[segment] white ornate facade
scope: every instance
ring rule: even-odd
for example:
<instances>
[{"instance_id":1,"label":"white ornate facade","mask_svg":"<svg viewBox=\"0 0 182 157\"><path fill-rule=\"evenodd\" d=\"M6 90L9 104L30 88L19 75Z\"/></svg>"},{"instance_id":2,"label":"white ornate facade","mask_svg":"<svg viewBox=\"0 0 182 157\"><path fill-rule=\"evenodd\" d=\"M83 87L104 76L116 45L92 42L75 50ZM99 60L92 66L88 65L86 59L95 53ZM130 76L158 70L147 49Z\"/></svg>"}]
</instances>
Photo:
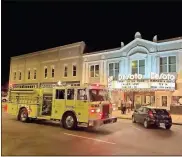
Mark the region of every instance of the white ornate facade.
<instances>
[{"instance_id":1,"label":"white ornate facade","mask_svg":"<svg viewBox=\"0 0 182 157\"><path fill-rule=\"evenodd\" d=\"M138 73L138 74L142 73L145 79L150 79L151 71L158 74L163 73L168 73L172 74L176 76L176 81L177 85L176 87L176 91L170 92L172 91L157 91L152 94L155 98L155 105L161 105L162 98L166 98L168 106L172 103L171 97L177 93L182 95L182 39L178 38L174 40L169 41L163 41L157 42L157 36L154 37L154 41L150 41L141 39L141 33L136 33L134 40L128 44L124 46L124 43L121 44L121 48L114 49L110 50L106 50L97 52L89 53L83 55L84 60L83 65L83 71L84 69L82 80L85 83L99 83L107 85L107 80L109 76L113 76L117 77L119 72L120 75L129 75L133 73ZM97 70L92 67L99 65L99 75L91 75L91 73L98 73L98 68ZM123 99L122 93L120 93L118 99L120 98ZM136 67L131 65L137 65Z\"/></svg>"}]
</instances>

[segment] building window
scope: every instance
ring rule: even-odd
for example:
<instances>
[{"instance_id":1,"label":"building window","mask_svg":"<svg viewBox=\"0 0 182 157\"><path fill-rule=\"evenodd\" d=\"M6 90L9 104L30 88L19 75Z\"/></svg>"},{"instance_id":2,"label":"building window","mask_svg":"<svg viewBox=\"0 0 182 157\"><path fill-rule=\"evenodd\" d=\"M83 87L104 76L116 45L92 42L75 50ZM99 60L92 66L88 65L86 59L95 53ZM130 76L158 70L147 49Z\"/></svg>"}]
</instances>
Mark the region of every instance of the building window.
<instances>
[{"instance_id":1,"label":"building window","mask_svg":"<svg viewBox=\"0 0 182 157\"><path fill-rule=\"evenodd\" d=\"M30 68L28 71L28 79L30 79L30 74L31 76Z\"/></svg>"},{"instance_id":2,"label":"building window","mask_svg":"<svg viewBox=\"0 0 182 157\"><path fill-rule=\"evenodd\" d=\"M90 77L99 77L99 65L93 65L91 66L90 67Z\"/></svg>"},{"instance_id":3,"label":"building window","mask_svg":"<svg viewBox=\"0 0 182 157\"><path fill-rule=\"evenodd\" d=\"M22 76L20 75L22 75L20 70L19 75L19 79L20 81Z\"/></svg>"},{"instance_id":4,"label":"building window","mask_svg":"<svg viewBox=\"0 0 182 157\"><path fill-rule=\"evenodd\" d=\"M140 74L145 75L145 60L134 60L136 61L132 61L132 74Z\"/></svg>"},{"instance_id":5,"label":"building window","mask_svg":"<svg viewBox=\"0 0 182 157\"><path fill-rule=\"evenodd\" d=\"M76 69L77 69L76 65L73 65L73 76L76 76Z\"/></svg>"},{"instance_id":6,"label":"building window","mask_svg":"<svg viewBox=\"0 0 182 157\"><path fill-rule=\"evenodd\" d=\"M14 74L13 79L16 80L16 72L14 72Z\"/></svg>"},{"instance_id":7,"label":"building window","mask_svg":"<svg viewBox=\"0 0 182 157\"><path fill-rule=\"evenodd\" d=\"M55 70L53 66L52 65L51 72L51 77L54 78Z\"/></svg>"},{"instance_id":8,"label":"building window","mask_svg":"<svg viewBox=\"0 0 182 157\"><path fill-rule=\"evenodd\" d=\"M94 77L94 65L90 66L90 76L93 77Z\"/></svg>"},{"instance_id":9,"label":"building window","mask_svg":"<svg viewBox=\"0 0 182 157\"><path fill-rule=\"evenodd\" d=\"M68 67L66 65L64 68L64 77L67 77L68 73L67 75L68 71Z\"/></svg>"},{"instance_id":10,"label":"building window","mask_svg":"<svg viewBox=\"0 0 182 157\"><path fill-rule=\"evenodd\" d=\"M36 72L37 72L35 68L34 70L34 79L36 79Z\"/></svg>"},{"instance_id":11,"label":"building window","mask_svg":"<svg viewBox=\"0 0 182 157\"><path fill-rule=\"evenodd\" d=\"M161 57L160 60L160 73L171 72L176 72L176 56L169 56L167 57Z\"/></svg>"},{"instance_id":12,"label":"building window","mask_svg":"<svg viewBox=\"0 0 182 157\"><path fill-rule=\"evenodd\" d=\"M48 67L45 67L44 72L44 78L47 78L48 73L47 68Z\"/></svg>"},{"instance_id":13,"label":"building window","mask_svg":"<svg viewBox=\"0 0 182 157\"><path fill-rule=\"evenodd\" d=\"M167 96L162 96L162 106L167 107Z\"/></svg>"},{"instance_id":14,"label":"building window","mask_svg":"<svg viewBox=\"0 0 182 157\"><path fill-rule=\"evenodd\" d=\"M109 66L109 76L115 76L113 77L118 78L119 72L119 63L110 63Z\"/></svg>"}]
</instances>

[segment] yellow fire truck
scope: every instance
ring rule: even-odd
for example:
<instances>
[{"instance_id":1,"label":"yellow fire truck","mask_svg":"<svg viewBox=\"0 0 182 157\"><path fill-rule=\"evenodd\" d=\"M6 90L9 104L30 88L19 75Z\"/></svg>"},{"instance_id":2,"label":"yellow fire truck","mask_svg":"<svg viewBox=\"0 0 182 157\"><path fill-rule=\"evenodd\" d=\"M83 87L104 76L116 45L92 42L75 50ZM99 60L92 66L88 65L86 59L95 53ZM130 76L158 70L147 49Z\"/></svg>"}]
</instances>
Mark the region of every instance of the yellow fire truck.
<instances>
[{"instance_id":1,"label":"yellow fire truck","mask_svg":"<svg viewBox=\"0 0 182 157\"><path fill-rule=\"evenodd\" d=\"M81 86L61 86L49 88L30 88L32 87L26 88L25 87L19 88L11 88L9 91L9 101L7 105L7 112L12 115L15 115L19 121L26 122L36 119L55 120L60 120L61 126L67 129L74 129L77 127L91 127L100 126L104 124L113 123L117 122L117 118L112 117L112 104L110 103L107 89L103 86L97 85L85 85Z\"/></svg>"}]
</instances>

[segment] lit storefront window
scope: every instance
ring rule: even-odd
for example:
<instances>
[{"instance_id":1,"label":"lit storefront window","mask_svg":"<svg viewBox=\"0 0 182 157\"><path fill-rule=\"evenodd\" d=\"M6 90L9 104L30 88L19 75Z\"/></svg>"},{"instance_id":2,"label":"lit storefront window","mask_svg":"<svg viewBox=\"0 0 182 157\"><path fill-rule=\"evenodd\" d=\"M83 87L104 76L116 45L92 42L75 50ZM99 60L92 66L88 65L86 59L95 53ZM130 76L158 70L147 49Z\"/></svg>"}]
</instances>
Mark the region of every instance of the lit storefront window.
<instances>
[{"instance_id":1,"label":"lit storefront window","mask_svg":"<svg viewBox=\"0 0 182 157\"><path fill-rule=\"evenodd\" d=\"M162 96L162 106L167 107L167 96Z\"/></svg>"},{"instance_id":2,"label":"lit storefront window","mask_svg":"<svg viewBox=\"0 0 182 157\"><path fill-rule=\"evenodd\" d=\"M182 96L172 96L172 104L173 106L177 106L182 105Z\"/></svg>"}]
</instances>

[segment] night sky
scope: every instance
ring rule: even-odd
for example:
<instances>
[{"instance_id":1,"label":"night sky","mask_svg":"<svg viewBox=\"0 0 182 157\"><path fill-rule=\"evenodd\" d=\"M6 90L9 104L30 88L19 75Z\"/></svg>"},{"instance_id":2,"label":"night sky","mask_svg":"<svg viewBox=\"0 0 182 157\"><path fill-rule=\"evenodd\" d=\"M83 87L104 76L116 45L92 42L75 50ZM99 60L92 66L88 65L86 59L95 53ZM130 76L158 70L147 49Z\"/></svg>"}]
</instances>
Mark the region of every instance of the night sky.
<instances>
[{"instance_id":1,"label":"night sky","mask_svg":"<svg viewBox=\"0 0 182 157\"><path fill-rule=\"evenodd\" d=\"M120 47L121 40L125 43L125 45L134 39L135 32L139 31L144 39L152 40L154 35L157 35L160 40L182 36L182 2L154 2L156 1L146 2L126 2L117 0L117 2L84 2L60 2L56 1L52 2L25 2L21 1L17 2L2 2L2 31L1 29L2 36L2 51L1 55L2 59L1 85L7 82L9 78L9 63L10 57L36 51L81 41L85 41L90 52L100 50Z\"/></svg>"}]
</instances>

